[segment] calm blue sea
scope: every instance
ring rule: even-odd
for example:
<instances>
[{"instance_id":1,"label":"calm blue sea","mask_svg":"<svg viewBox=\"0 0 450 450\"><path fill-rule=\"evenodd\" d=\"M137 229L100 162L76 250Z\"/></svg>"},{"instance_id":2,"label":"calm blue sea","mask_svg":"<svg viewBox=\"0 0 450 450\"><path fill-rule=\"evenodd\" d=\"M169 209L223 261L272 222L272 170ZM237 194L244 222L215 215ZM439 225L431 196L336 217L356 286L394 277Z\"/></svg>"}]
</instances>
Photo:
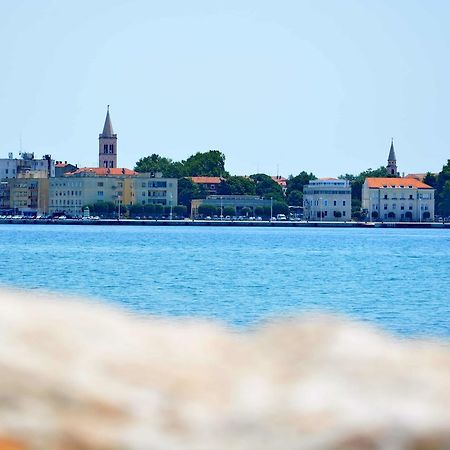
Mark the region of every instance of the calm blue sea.
<instances>
[{"instance_id":1,"label":"calm blue sea","mask_svg":"<svg viewBox=\"0 0 450 450\"><path fill-rule=\"evenodd\" d=\"M306 311L332 311L374 323L392 332L415 336L420 335L450 337L450 232L445 230L285 228L150 227L31 225L0 225L0 284L65 292L103 299L140 313L170 316L198 316L217 319L236 326L252 325L269 317L294 314Z\"/></svg>"}]
</instances>

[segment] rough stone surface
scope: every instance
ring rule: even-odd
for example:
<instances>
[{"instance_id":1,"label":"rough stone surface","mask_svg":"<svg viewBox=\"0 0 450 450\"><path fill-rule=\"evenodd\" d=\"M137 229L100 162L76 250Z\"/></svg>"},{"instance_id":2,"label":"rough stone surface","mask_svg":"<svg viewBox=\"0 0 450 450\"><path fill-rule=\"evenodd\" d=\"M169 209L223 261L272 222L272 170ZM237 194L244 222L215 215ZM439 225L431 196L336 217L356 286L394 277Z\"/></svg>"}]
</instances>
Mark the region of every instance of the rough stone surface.
<instances>
[{"instance_id":1,"label":"rough stone surface","mask_svg":"<svg viewBox=\"0 0 450 450\"><path fill-rule=\"evenodd\" d=\"M253 332L239 333L205 322L146 319L85 302L3 291L0 296L0 450L267 450L361 450L427 450L450 449L450 347L444 343L399 340L362 325L331 317L310 317L269 324Z\"/></svg>"}]
</instances>

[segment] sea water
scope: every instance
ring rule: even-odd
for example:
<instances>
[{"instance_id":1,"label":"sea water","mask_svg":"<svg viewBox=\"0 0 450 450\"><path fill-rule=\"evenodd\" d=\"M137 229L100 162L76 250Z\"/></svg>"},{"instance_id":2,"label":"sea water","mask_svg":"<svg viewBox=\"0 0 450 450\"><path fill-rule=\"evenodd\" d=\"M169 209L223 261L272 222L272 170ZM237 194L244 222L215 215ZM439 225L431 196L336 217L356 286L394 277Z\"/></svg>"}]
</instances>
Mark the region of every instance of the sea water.
<instances>
[{"instance_id":1,"label":"sea water","mask_svg":"<svg viewBox=\"0 0 450 450\"><path fill-rule=\"evenodd\" d=\"M74 294L116 304L141 314L211 318L235 326L253 325L272 317L289 316L314 311L338 313L375 324L389 331L410 336L450 337L450 231L435 229L284 228L136 226L0 225L0 281L1 285Z\"/></svg>"}]
</instances>

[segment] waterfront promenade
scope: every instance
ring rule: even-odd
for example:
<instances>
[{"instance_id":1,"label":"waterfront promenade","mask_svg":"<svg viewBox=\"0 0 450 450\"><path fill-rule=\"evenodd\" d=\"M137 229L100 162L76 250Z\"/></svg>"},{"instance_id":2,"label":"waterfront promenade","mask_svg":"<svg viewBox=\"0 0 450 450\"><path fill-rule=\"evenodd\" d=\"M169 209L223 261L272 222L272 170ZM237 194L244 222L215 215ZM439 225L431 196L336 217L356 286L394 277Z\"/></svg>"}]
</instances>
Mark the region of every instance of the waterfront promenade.
<instances>
[{"instance_id":1,"label":"waterfront promenade","mask_svg":"<svg viewBox=\"0 0 450 450\"><path fill-rule=\"evenodd\" d=\"M129 226L203 226L226 227L263 227L286 228L318 227L333 228L425 228L450 229L450 222L362 222L350 221L346 222L326 221L273 221L265 220L261 221L251 220L193 220L189 219L181 220L155 219L90 219L86 220L74 219L0 219L0 224L53 225L101 225L108 226L112 225Z\"/></svg>"}]
</instances>

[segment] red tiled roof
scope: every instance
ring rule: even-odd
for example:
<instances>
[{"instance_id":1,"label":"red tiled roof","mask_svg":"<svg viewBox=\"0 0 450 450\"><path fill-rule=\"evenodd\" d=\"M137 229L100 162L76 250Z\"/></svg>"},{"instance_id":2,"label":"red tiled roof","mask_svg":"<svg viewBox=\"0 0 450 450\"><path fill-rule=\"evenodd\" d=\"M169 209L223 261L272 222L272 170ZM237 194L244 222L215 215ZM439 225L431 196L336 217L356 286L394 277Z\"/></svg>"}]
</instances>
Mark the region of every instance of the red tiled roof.
<instances>
[{"instance_id":1,"label":"red tiled roof","mask_svg":"<svg viewBox=\"0 0 450 450\"><path fill-rule=\"evenodd\" d=\"M390 188L397 188L402 187L407 188L411 186L414 188L428 189L432 189L432 187L414 178L366 178L366 181L369 188L381 188L385 187Z\"/></svg>"},{"instance_id":2,"label":"red tiled roof","mask_svg":"<svg viewBox=\"0 0 450 450\"><path fill-rule=\"evenodd\" d=\"M331 177L328 177L324 178L319 178L319 181L340 181L336 178Z\"/></svg>"},{"instance_id":3,"label":"red tiled roof","mask_svg":"<svg viewBox=\"0 0 450 450\"><path fill-rule=\"evenodd\" d=\"M106 176L111 175L115 176L122 175L137 175L138 173L132 170L125 168L80 168L69 174L74 175L84 173L88 173L99 176Z\"/></svg>"},{"instance_id":4,"label":"red tiled roof","mask_svg":"<svg viewBox=\"0 0 450 450\"><path fill-rule=\"evenodd\" d=\"M194 183L199 184L220 184L223 178L219 177L199 176L195 176L197 177L189 177Z\"/></svg>"},{"instance_id":5,"label":"red tiled roof","mask_svg":"<svg viewBox=\"0 0 450 450\"><path fill-rule=\"evenodd\" d=\"M279 185L283 187L286 187L287 185L287 179L281 176L271 176L272 180L274 181Z\"/></svg>"},{"instance_id":6,"label":"red tiled roof","mask_svg":"<svg viewBox=\"0 0 450 450\"><path fill-rule=\"evenodd\" d=\"M423 181L427 174L428 173L414 173L406 175L406 178L414 178L420 181ZM432 173L431 174L436 176L438 174Z\"/></svg>"}]
</instances>

